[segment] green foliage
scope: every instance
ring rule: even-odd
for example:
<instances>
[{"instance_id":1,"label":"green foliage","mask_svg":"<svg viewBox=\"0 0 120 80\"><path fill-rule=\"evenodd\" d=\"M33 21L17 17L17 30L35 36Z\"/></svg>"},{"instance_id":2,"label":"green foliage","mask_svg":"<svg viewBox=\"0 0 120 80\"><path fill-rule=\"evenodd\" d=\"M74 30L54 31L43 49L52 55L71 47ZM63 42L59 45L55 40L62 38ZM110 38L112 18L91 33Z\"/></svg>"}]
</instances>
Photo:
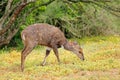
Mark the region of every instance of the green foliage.
<instances>
[{"instance_id":1,"label":"green foliage","mask_svg":"<svg viewBox=\"0 0 120 80\"><path fill-rule=\"evenodd\" d=\"M96 5L92 4L88 4L80 2L78 3L64 3L64 1L56 1L54 2L50 5L46 7L46 10L42 12L39 16L40 23L41 22L43 22L48 23L54 25L58 27L64 32L66 36L70 38L71 37L79 37L79 38L84 36L101 35L111 35L118 34L118 27L114 22L113 24L114 19L115 21L114 16L113 16L105 10L101 8ZM102 5L105 3L101 3Z\"/></svg>"}]
</instances>

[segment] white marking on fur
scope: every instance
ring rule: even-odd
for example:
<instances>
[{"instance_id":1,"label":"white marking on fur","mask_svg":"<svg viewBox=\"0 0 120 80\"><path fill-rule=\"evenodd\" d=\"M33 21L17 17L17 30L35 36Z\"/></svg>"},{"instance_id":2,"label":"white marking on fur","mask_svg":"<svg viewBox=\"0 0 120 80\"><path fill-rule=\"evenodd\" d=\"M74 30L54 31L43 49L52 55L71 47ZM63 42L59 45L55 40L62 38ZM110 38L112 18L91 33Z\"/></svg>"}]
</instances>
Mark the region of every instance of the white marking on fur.
<instances>
[{"instance_id":1,"label":"white marking on fur","mask_svg":"<svg viewBox=\"0 0 120 80\"><path fill-rule=\"evenodd\" d=\"M22 38L25 42L25 35L23 33Z\"/></svg>"},{"instance_id":2,"label":"white marking on fur","mask_svg":"<svg viewBox=\"0 0 120 80\"><path fill-rule=\"evenodd\" d=\"M61 48L64 49L64 46L62 44Z\"/></svg>"},{"instance_id":3,"label":"white marking on fur","mask_svg":"<svg viewBox=\"0 0 120 80\"><path fill-rule=\"evenodd\" d=\"M53 48L47 47L46 51L47 50L51 50Z\"/></svg>"},{"instance_id":4,"label":"white marking on fur","mask_svg":"<svg viewBox=\"0 0 120 80\"><path fill-rule=\"evenodd\" d=\"M46 62L46 60L41 64L44 66Z\"/></svg>"}]
</instances>

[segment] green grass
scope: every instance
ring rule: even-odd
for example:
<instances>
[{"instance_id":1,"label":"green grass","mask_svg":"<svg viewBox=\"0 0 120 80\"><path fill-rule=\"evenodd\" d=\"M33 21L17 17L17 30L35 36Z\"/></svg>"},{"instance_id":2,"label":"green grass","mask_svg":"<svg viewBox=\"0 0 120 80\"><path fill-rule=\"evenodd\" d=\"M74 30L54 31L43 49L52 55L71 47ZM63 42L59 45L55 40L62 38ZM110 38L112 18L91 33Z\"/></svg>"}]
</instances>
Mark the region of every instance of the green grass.
<instances>
[{"instance_id":1,"label":"green grass","mask_svg":"<svg viewBox=\"0 0 120 80\"><path fill-rule=\"evenodd\" d=\"M83 47L85 57L85 61L81 61L76 55L71 52L67 51L63 49L59 49L59 53L61 62L61 64L59 65L53 51L51 53L47 59L47 64L44 66L38 66L42 61L44 57L45 53L45 48L38 48L34 49L30 55L28 55L25 64L25 71L23 72L20 71L20 51L14 50L16 49L12 50L12 49L7 51L5 50L1 50L0 53L0 80L119 80L120 78L120 37L111 37L113 36L105 37L101 37L102 36L98 37L84 38L80 40L76 40L81 44L82 49Z\"/></svg>"}]
</instances>

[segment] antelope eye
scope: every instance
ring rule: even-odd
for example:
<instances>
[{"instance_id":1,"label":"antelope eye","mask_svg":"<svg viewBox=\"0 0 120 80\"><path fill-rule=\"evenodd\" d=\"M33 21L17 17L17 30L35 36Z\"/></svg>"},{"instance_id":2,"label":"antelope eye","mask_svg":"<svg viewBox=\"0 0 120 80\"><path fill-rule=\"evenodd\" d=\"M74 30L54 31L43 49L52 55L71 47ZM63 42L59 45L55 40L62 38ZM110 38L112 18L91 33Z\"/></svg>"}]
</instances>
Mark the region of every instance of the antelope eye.
<instances>
[{"instance_id":1,"label":"antelope eye","mask_svg":"<svg viewBox=\"0 0 120 80\"><path fill-rule=\"evenodd\" d=\"M82 50L81 52L80 50L79 53L83 54Z\"/></svg>"}]
</instances>

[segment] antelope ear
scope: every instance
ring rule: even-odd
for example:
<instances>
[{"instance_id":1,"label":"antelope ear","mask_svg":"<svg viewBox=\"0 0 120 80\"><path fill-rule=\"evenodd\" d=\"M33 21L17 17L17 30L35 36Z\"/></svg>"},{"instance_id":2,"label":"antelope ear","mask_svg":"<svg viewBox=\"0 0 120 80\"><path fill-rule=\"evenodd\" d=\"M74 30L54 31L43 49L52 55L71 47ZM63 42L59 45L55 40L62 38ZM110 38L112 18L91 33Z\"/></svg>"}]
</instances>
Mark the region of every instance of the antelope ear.
<instances>
[{"instance_id":1,"label":"antelope ear","mask_svg":"<svg viewBox=\"0 0 120 80\"><path fill-rule=\"evenodd\" d=\"M79 44L75 41L72 43L75 45Z\"/></svg>"}]
</instances>

